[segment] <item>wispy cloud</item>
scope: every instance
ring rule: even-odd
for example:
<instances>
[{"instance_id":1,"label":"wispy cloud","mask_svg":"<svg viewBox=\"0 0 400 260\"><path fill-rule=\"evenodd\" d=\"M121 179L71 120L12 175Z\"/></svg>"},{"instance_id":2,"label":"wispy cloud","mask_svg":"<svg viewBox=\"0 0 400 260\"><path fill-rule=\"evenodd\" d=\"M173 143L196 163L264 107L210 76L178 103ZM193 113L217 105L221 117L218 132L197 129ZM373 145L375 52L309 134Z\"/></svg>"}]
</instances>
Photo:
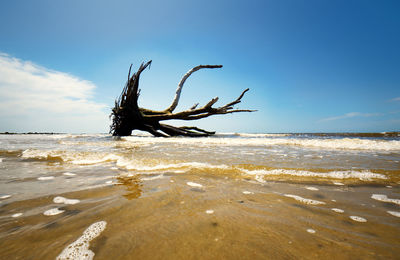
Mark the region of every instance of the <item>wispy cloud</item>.
<instances>
[{"instance_id":1,"label":"wispy cloud","mask_svg":"<svg viewBox=\"0 0 400 260\"><path fill-rule=\"evenodd\" d=\"M395 97L397 98L394 98L388 101L395 102L400 101L400 97Z\"/></svg>"},{"instance_id":2,"label":"wispy cloud","mask_svg":"<svg viewBox=\"0 0 400 260\"><path fill-rule=\"evenodd\" d=\"M0 52L0 123L1 127L0 131L30 131L36 129L39 131L60 131L64 132L71 131L80 131L84 132L95 131L96 127L107 124L107 116L105 112L105 105L92 101L93 92L96 87L92 82L86 81L69 74L45 68L28 61L23 61ZM103 128L96 131L103 131ZM61 127L65 127L64 131Z\"/></svg>"},{"instance_id":3,"label":"wispy cloud","mask_svg":"<svg viewBox=\"0 0 400 260\"><path fill-rule=\"evenodd\" d=\"M357 117L368 117L381 116L384 114L378 113L365 113L355 112L351 112L343 115L332 117L330 117L319 120L320 122L327 121L331 121L345 119Z\"/></svg>"}]
</instances>

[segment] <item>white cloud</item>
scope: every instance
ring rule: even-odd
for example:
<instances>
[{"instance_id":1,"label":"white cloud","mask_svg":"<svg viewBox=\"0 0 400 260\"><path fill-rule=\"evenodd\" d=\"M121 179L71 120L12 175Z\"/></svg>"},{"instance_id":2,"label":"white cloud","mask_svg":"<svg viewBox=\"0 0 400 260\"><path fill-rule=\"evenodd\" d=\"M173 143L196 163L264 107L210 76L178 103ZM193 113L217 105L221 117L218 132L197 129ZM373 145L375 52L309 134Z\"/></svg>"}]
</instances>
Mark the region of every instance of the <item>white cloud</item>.
<instances>
[{"instance_id":1,"label":"white cloud","mask_svg":"<svg viewBox=\"0 0 400 260\"><path fill-rule=\"evenodd\" d=\"M45 68L28 61L23 61L0 52L0 131L46 131L69 132L102 132L106 131L108 122L106 110L107 106L91 101L93 92L96 87L92 82L86 81L69 74Z\"/></svg>"},{"instance_id":2,"label":"white cloud","mask_svg":"<svg viewBox=\"0 0 400 260\"><path fill-rule=\"evenodd\" d=\"M344 119L356 117L367 117L380 116L383 114L377 113L365 113L355 112L351 112L343 115L333 117L325 118L320 120L321 122L324 121L331 121Z\"/></svg>"},{"instance_id":3,"label":"white cloud","mask_svg":"<svg viewBox=\"0 0 400 260\"><path fill-rule=\"evenodd\" d=\"M397 97L390 100L391 101L395 101L393 102L400 101L400 97Z\"/></svg>"}]
</instances>

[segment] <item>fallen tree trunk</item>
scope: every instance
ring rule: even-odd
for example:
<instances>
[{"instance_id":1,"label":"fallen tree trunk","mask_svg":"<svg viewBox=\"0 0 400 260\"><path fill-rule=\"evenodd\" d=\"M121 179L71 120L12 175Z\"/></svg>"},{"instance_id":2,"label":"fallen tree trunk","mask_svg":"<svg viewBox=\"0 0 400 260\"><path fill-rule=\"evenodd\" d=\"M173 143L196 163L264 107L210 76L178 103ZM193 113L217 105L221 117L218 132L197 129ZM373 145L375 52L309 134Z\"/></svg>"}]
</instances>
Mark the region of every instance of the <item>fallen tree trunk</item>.
<instances>
[{"instance_id":1,"label":"fallen tree trunk","mask_svg":"<svg viewBox=\"0 0 400 260\"><path fill-rule=\"evenodd\" d=\"M115 105L110 116L112 120L112 124L110 128L110 132L114 136L129 136L134 129L148 132L155 136L165 137L172 136L188 136L192 137L209 136L216 133L208 131L192 126L177 127L160 123L162 121L175 119L182 120L196 120L219 114L226 114L240 112L252 112L256 110L248 110L234 109L234 105L240 103L243 96L249 89L244 90L237 99L223 106L216 108L212 106L218 101L218 97L212 99L205 105L199 108L197 104L187 110L175 113L173 113L178 104L184 83L191 74L201 69L207 68L211 69L216 68L221 68L223 65L200 65L193 68L185 74L178 85L175 96L170 106L162 111L157 111L138 107L138 100L140 92L139 85L139 79L142 72L150 65L152 61L141 64L137 72L131 76L132 64L130 67L128 75L128 80L119 97L115 102Z\"/></svg>"}]
</instances>

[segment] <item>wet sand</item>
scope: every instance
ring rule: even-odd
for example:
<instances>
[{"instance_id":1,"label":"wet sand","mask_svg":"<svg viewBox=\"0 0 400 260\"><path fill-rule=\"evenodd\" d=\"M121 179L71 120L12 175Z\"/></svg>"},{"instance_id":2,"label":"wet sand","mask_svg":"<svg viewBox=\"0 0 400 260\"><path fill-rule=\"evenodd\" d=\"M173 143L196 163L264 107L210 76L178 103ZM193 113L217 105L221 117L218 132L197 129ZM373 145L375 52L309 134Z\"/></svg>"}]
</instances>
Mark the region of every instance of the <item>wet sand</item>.
<instances>
[{"instance_id":1,"label":"wet sand","mask_svg":"<svg viewBox=\"0 0 400 260\"><path fill-rule=\"evenodd\" d=\"M369 184L361 185L321 183L267 181L260 183L248 178L230 177L204 172L200 173L195 169L182 174L170 172L159 175L117 175L103 187L39 197L34 199L16 201L6 198L0 200L0 259L55 259L69 245L78 239L89 226L102 220L107 223L105 229L89 243L95 259L306 259L398 259L400 252L400 218L387 212L400 212L396 201L383 202L370 197L374 194L385 195L389 198L399 198L399 185ZM56 203L52 200L57 196L80 201L75 204ZM64 212L57 215L47 216L42 213L55 207ZM20 212L21 216L11 217Z\"/></svg>"}]
</instances>

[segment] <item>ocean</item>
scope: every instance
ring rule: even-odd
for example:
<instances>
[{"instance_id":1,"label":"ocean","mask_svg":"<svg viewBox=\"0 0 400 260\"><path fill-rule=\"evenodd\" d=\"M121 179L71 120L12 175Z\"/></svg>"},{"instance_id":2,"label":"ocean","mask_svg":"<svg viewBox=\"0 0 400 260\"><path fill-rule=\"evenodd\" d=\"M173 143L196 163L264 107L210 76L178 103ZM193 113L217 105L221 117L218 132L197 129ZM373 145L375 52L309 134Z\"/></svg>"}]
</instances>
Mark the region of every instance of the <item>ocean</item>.
<instances>
[{"instance_id":1,"label":"ocean","mask_svg":"<svg viewBox=\"0 0 400 260\"><path fill-rule=\"evenodd\" d=\"M203 138L157 138L137 133L131 136L118 138L105 134L0 134L0 259L266 259L398 259L400 252L400 133L262 134L225 133Z\"/></svg>"}]
</instances>

